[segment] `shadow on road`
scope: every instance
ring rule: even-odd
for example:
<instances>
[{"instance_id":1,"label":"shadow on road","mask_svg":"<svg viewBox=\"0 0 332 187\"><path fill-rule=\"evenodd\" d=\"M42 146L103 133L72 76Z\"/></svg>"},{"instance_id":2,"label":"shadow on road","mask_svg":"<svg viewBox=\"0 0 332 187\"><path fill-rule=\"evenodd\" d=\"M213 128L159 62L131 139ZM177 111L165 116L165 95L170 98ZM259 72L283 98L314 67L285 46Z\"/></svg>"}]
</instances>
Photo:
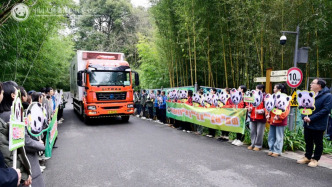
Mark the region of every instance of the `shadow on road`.
<instances>
[{"instance_id":1,"label":"shadow on road","mask_svg":"<svg viewBox=\"0 0 332 187\"><path fill-rule=\"evenodd\" d=\"M95 118L91 118L85 122L84 121L78 114L73 111L72 111L81 123L87 126L107 126L124 125L129 125L134 124L130 122L130 120L129 118L129 122L123 122L121 119L121 117L107 117Z\"/></svg>"}]
</instances>

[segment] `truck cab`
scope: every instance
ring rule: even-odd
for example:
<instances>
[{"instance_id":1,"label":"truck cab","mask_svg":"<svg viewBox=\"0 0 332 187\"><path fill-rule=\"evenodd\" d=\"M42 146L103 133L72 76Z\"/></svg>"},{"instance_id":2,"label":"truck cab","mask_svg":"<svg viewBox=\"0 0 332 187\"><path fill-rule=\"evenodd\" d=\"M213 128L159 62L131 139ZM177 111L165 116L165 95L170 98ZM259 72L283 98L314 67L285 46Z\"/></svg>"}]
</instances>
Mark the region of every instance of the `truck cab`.
<instances>
[{"instance_id":1,"label":"truck cab","mask_svg":"<svg viewBox=\"0 0 332 187\"><path fill-rule=\"evenodd\" d=\"M133 90L134 85L139 86L139 74L131 70L129 64L125 59L123 53L122 53L87 51L77 51L77 55L75 57L71 67L71 92L73 99L74 110L80 114L85 121L92 119L90 118L112 117L121 116L123 121L128 121L130 115L134 113ZM135 85L132 80L133 73L135 76Z\"/></svg>"}]
</instances>

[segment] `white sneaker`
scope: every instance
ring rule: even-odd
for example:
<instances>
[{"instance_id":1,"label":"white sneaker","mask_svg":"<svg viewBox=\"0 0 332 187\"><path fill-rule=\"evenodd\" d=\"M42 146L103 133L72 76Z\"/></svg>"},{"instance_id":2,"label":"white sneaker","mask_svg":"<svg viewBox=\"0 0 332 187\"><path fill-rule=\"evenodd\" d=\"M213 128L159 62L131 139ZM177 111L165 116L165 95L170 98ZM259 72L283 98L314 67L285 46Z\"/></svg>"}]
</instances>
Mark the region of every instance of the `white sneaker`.
<instances>
[{"instance_id":1,"label":"white sneaker","mask_svg":"<svg viewBox=\"0 0 332 187\"><path fill-rule=\"evenodd\" d=\"M239 139L234 145L238 146L242 146L243 145L243 141L242 143Z\"/></svg>"},{"instance_id":2,"label":"white sneaker","mask_svg":"<svg viewBox=\"0 0 332 187\"><path fill-rule=\"evenodd\" d=\"M139 117L139 115L136 115L136 117Z\"/></svg>"},{"instance_id":3,"label":"white sneaker","mask_svg":"<svg viewBox=\"0 0 332 187\"><path fill-rule=\"evenodd\" d=\"M206 135L207 137L212 138L212 135Z\"/></svg>"},{"instance_id":4,"label":"white sneaker","mask_svg":"<svg viewBox=\"0 0 332 187\"><path fill-rule=\"evenodd\" d=\"M141 119L146 119L146 117L142 117Z\"/></svg>"},{"instance_id":5,"label":"white sneaker","mask_svg":"<svg viewBox=\"0 0 332 187\"><path fill-rule=\"evenodd\" d=\"M51 158L52 157L46 157L43 155L41 156L39 156L39 160L47 160Z\"/></svg>"},{"instance_id":6,"label":"white sneaker","mask_svg":"<svg viewBox=\"0 0 332 187\"><path fill-rule=\"evenodd\" d=\"M191 133L191 131L187 131L187 133Z\"/></svg>"},{"instance_id":7,"label":"white sneaker","mask_svg":"<svg viewBox=\"0 0 332 187\"><path fill-rule=\"evenodd\" d=\"M239 140L236 139L234 140L233 140L231 144L235 145L235 143Z\"/></svg>"},{"instance_id":8,"label":"white sneaker","mask_svg":"<svg viewBox=\"0 0 332 187\"><path fill-rule=\"evenodd\" d=\"M186 132L186 130L183 130L183 132Z\"/></svg>"}]
</instances>

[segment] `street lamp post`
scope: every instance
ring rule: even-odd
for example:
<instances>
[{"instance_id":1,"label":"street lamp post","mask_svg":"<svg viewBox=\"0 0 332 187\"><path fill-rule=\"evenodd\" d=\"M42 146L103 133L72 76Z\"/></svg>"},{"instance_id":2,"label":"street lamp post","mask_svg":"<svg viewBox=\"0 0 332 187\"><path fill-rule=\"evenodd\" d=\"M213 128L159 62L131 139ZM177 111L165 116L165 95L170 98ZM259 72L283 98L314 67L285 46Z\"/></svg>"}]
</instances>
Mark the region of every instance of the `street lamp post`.
<instances>
[{"instance_id":1,"label":"street lamp post","mask_svg":"<svg viewBox=\"0 0 332 187\"><path fill-rule=\"evenodd\" d=\"M280 32L284 35L285 34L296 34L295 50L294 55L294 67L297 67L298 55L298 43L300 31L300 29L299 24L296 29L296 32L292 31L282 31Z\"/></svg>"},{"instance_id":2,"label":"street lamp post","mask_svg":"<svg viewBox=\"0 0 332 187\"><path fill-rule=\"evenodd\" d=\"M286 39L285 34L296 34L295 50L294 53L294 67L297 67L298 55L298 43L300 31L300 29L299 24L296 29L296 32L292 31L282 31L280 32L284 35L280 38L280 42L283 46L286 42ZM296 108L295 107L291 107L291 109L289 119L289 128L290 130L294 130L294 123L296 119L295 120L294 117L296 118L296 116L295 112ZM292 89L293 91L294 93L294 89ZM283 43L282 41L283 39Z\"/></svg>"}]
</instances>

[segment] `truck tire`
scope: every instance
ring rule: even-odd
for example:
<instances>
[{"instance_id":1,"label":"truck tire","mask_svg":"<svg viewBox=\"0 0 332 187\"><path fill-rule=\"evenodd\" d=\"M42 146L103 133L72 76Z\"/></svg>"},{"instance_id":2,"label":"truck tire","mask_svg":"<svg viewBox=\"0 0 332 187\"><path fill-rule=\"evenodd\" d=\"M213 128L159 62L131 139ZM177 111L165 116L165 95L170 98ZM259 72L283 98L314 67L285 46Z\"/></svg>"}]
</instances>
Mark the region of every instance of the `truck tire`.
<instances>
[{"instance_id":1,"label":"truck tire","mask_svg":"<svg viewBox=\"0 0 332 187\"><path fill-rule=\"evenodd\" d=\"M86 116L84 106L85 105L81 104L81 114L80 115L82 119L85 124L90 124L90 117Z\"/></svg>"},{"instance_id":2,"label":"truck tire","mask_svg":"<svg viewBox=\"0 0 332 187\"><path fill-rule=\"evenodd\" d=\"M130 117L131 116L121 116L121 121L124 122L128 122Z\"/></svg>"}]
</instances>

